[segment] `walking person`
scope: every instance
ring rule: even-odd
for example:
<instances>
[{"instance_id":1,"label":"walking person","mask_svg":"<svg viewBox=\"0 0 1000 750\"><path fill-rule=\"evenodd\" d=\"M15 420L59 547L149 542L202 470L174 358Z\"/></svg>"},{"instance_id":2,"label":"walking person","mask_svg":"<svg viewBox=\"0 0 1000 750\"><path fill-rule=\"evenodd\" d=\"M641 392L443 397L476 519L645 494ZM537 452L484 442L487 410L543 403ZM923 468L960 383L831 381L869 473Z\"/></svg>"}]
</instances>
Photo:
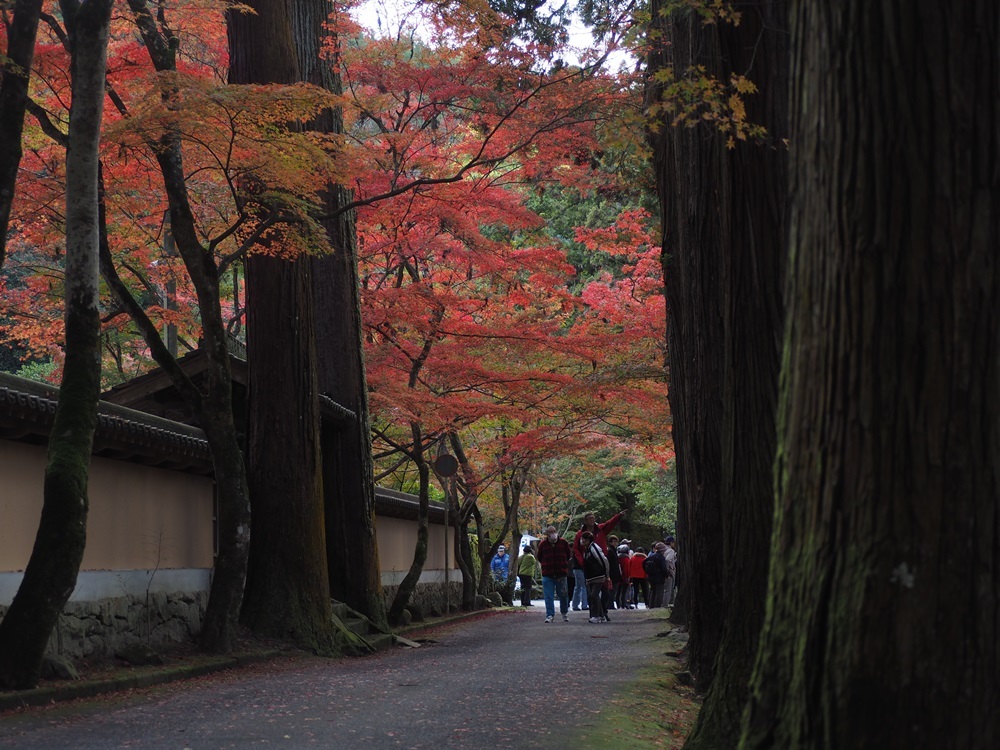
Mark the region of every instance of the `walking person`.
<instances>
[{"instance_id":1,"label":"walking person","mask_svg":"<svg viewBox=\"0 0 1000 750\"><path fill-rule=\"evenodd\" d=\"M498 547L497 551L490 563L490 569L494 580L498 588L504 586L508 580L510 567L510 556L506 551L506 546L501 543Z\"/></svg>"},{"instance_id":2,"label":"walking person","mask_svg":"<svg viewBox=\"0 0 1000 750\"><path fill-rule=\"evenodd\" d=\"M594 535L586 530L579 538L584 562L583 566L587 585L590 616L589 623L595 623L610 621L608 613L603 604L602 592L609 579L609 565L607 557L595 540Z\"/></svg>"},{"instance_id":3,"label":"walking person","mask_svg":"<svg viewBox=\"0 0 1000 750\"><path fill-rule=\"evenodd\" d=\"M572 609L579 612L581 608L587 609L589 605L586 581L582 565L582 561L577 561L575 553L571 552L570 573L573 577L572 598Z\"/></svg>"},{"instance_id":4,"label":"walking person","mask_svg":"<svg viewBox=\"0 0 1000 750\"><path fill-rule=\"evenodd\" d=\"M629 575L630 551L627 543L622 542L618 547L615 553L617 555L621 572L621 579L616 594L616 602L619 609L632 608L630 588L631 582Z\"/></svg>"},{"instance_id":5,"label":"walking person","mask_svg":"<svg viewBox=\"0 0 1000 750\"><path fill-rule=\"evenodd\" d=\"M574 555L577 564L581 570L580 574L575 578L577 587L586 580L582 571L583 567L583 554L580 543L581 535L585 532L590 533L594 542L598 544L607 559L608 551L608 536L625 514L625 510L615 515L606 522L598 523L594 512L589 512L584 515L583 524L574 539L573 548ZM587 599L583 599L582 607L586 608L589 604L589 587L587 589ZM603 588L600 595L610 597L610 594L605 594ZM607 610L608 597L604 601Z\"/></svg>"},{"instance_id":6,"label":"walking person","mask_svg":"<svg viewBox=\"0 0 1000 750\"><path fill-rule=\"evenodd\" d=\"M568 621L569 600L567 594L567 578L569 562L572 557L572 551L568 542L558 536L555 526L549 525L545 531L545 537L540 541L537 551L537 560L541 568L543 594L546 610L545 623L551 623L555 615L554 596L559 595L561 616L564 622Z\"/></svg>"},{"instance_id":7,"label":"walking person","mask_svg":"<svg viewBox=\"0 0 1000 750\"><path fill-rule=\"evenodd\" d=\"M621 583L622 575L617 553L618 541L618 537L610 534L607 538L607 547L605 551L609 564L609 572L611 585L605 587L605 591L603 597L603 601L605 610L617 609L617 593Z\"/></svg>"},{"instance_id":8,"label":"walking person","mask_svg":"<svg viewBox=\"0 0 1000 750\"><path fill-rule=\"evenodd\" d=\"M674 536L669 536L665 538L666 548L664 555L668 564L669 572L669 577L665 585L663 603L663 607L672 607L676 581L676 565L677 555L675 547L676 542Z\"/></svg>"},{"instance_id":9,"label":"walking person","mask_svg":"<svg viewBox=\"0 0 1000 750\"><path fill-rule=\"evenodd\" d=\"M663 542L657 542L654 546L653 550L647 557L643 566L646 573L650 591L650 600L647 608L659 608L663 606L665 584L669 577L669 567L664 552L667 548Z\"/></svg>"},{"instance_id":10,"label":"walking person","mask_svg":"<svg viewBox=\"0 0 1000 750\"><path fill-rule=\"evenodd\" d=\"M525 545L522 550L522 555L519 557L517 565L517 573L521 586L521 602L522 606L533 606L531 601L532 587L536 576L538 572L538 562L533 553L532 549L529 545Z\"/></svg>"},{"instance_id":11,"label":"walking person","mask_svg":"<svg viewBox=\"0 0 1000 750\"><path fill-rule=\"evenodd\" d=\"M649 607L649 587L646 578L646 573L642 566L646 556L644 547L637 547L634 553L630 558L629 567L629 574L633 587L632 603L634 608L638 609L639 595L641 589L644 601L648 610Z\"/></svg>"}]
</instances>

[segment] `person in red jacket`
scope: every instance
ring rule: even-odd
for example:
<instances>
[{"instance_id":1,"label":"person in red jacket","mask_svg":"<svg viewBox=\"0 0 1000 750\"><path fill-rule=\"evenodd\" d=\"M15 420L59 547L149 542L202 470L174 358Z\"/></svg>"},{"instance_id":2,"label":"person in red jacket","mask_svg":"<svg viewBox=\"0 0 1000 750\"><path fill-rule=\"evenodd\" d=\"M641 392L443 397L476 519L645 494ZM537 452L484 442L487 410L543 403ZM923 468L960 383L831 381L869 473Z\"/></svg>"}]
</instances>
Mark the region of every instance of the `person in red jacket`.
<instances>
[{"instance_id":1,"label":"person in red jacket","mask_svg":"<svg viewBox=\"0 0 1000 750\"><path fill-rule=\"evenodd\" d=\"M632 582L633 588L632 600L633 608L638 608L639 591L641 587L643 595L643 600L648 610L649 606L649 587L645 570L643 568L643 563L646 558L645 549L639 546L629 560L629 576Z\"/></svg>"},{"instance_id":2,"label":"person in red jacket","mask_svg":"<svg viewBox=\"0 0 1000 750\"><path fill-rule=\"evenodd\" d=\"M545 531L545 536L538 545L537 557L542 573L543 594L546 610L545 623L552 623L555 613L555 596L559 596L561 616L564 622L568 622L569 603L567 593L567 580L568 564L572 554L570 546L566 540L559 537L555 526L549 525Z\"/></svg>"},{"instance_id":3,"label":"person in red jacket","mask_svg":"<svg viewBox=\"0 0 1000 750\"><path fill-rule=\"evenodd\" d=\"M586 531L592 535L594 544L598 544L606 559L608 552L608 536L627 511L622 511L603 523L597 523L595 514L591 512L584 515L583 525L574 538L573 549L574 557L581 571L584 565L584 554L585 547L581 547L581 535ZM602 601L605 611L610 608L611 591L605 589L602 596Z\"/></svg>"}]
</instances>

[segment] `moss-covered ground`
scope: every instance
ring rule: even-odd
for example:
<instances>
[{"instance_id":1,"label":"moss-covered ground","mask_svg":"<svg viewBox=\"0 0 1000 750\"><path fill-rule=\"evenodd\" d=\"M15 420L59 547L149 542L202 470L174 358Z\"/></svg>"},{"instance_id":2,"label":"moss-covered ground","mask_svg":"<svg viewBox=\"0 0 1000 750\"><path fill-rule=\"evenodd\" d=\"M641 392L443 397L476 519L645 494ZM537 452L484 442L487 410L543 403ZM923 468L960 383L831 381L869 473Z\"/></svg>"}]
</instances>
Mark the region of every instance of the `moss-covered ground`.
<instances>
[{"instance_id":1,"label":"moss-covered ground","mask_svg":"<svg viewBox=\"0 0 1000 750\"><path fill-rule=\"evenodd\" d=\"M695 722L702 700L691 687L683 686L677 675L684 671L683 659L666 653L673 653L670 639L660 638L654 655L648 666L639 671L628 690L609 701L595 723L597 728L589 730L580 740L579 746L590 749L616 747L669 748L681 748ZM671 626L663 611L663 631L671 630Z\"/></svg>"}]
</instances>

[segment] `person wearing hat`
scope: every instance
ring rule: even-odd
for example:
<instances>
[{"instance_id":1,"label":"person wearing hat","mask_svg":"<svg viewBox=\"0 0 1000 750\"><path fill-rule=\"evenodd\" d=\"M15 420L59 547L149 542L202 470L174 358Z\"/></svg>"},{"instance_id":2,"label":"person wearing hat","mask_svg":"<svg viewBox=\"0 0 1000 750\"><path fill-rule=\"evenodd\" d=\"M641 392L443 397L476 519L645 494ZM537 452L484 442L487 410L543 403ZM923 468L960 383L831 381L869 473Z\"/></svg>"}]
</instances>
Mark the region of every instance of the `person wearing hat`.
<instances>
[{"instance_id":1,"label":"person wearing hat","mask_svg":"<svg viewBox=\"0 0 1000 750\"><path fill-rule=\"evenodd\" d=\"M490 569L493 577L498 586L502 586L506 584L509 576L510 566L510 556L506 551L506 546L502 542L498 547L497 552L492 559L490 565Z\"/></svg>"},{"instance_id":2,"label":"person wearing hat","mask_svg":"<svg viewBox=\"0 0 1000 750\"><path fill-rule=\"evenodd\" d=\"M663 606L665 584L669 577L669 568L664 553L668 546L663 542L656 542L644 566L650 590L650 597L648 608L659 608Z\"/></svg>"}]
</instances>

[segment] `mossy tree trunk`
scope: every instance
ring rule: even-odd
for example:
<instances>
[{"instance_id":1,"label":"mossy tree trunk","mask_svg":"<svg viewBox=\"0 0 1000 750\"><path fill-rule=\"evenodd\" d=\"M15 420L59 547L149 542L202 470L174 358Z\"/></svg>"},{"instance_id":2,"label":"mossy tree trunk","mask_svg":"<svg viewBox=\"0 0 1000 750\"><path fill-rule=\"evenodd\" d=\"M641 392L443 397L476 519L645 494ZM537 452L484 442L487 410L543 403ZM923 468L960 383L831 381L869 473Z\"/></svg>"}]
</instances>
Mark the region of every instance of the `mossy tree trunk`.
<instances>
[{"instance_id":1,"label":"mossy tree trunk","mask_svg":"<svg viewBox=\"0 0 1000 750\"><path fill-rule=\"evenodd\" d=\"M722 136L699 127L671 127L666 122L651 136L663 231L662 256L667 312L668 385L676 463L678 503L677 532L684 601L689 624L688 666L701 689L710 685L725 617L722 583L723 574L722 449L724 340L723 297L720 277L726 236L721 207L729 201L729 185L723 177L725 155ZM708 74L718 74L721 67L717 36L704 30L700 17L688 10L664 16L664 2L654 2L650 8L657 30L649 61L650 71L673 69L675 77L684 78L691 64L705 65Z\"/></svg>"},{"instance_id":2,"label":"mossy tree trunk","mask_svg":"<svg viewBox=\"0 0 1000 750\"><path fill-rule=\"evenodd\" d=\"M766 136L726 146L724 134L704 128L666 128L660 138L669 141L662 153L674 155L669 178L673 202L664 221L674 221L674 242L666 241L668 286L676 296L671 305L671 327L681 346L681 375L711 365L711 380L685 385L673 398L699 433L683 435L678 457L686 472L686 524L694 538L681 531L681 548L693 565L708 569L695 570L694 587L682 560L685 601L690 607L693 648L689 666L706 698L685 748L733 747L738 740L741 719L764 613L773 504L773 468L782 304L782 268L787 246L788 40L788 6L783 0L760 3L733 3L741 22L706 24L688 9L657 20L671 47L660 49L656 65L671 65L677 78L697 64L721 81L738 72L755 82L760 91L744 97L748 122L766 127ZM701 435L708 414L720 420L718 431ZM691 486L690 478L710 477ZM693 349L695 362L682 356Z\"/></svg>"},{"instance_id":3,"label":"mossy tree trunk","mask_svg":"<svg viewBox=\"0 0 1000 750\"><path fill-rule=\"evenodd\" d=\"M792 20L791 232L778 426L777 497L769 601L742 746L746 748L995 748L1000 746L1000 503L1000 263L1000 5L993 1L884 0L798 1Z\"/></svg>"},{"instance_id":4,"label":"mossy tree trunk","mask_svg":"<svg viewBox=\"0 0 1000 750\"><path fill-rule=\"evenodd\" d=\"M65 361L57 408L49 440L40 525L22 582L0 626L0 686L29 689L37 683L45 647L66 602L74 590L85 547L88 509L88 480L99 397L101 367L98 275L98 164L111 0L63 0L62 13L70 36L72 96L66 166L65 343Z\"/></svg>"},{"instance_id":5,"label":"mossy tree trunk","mask_svg":"<svg viewBox=\"0 0 1000 750\"><path fill-rule=\"evenodd\" d=\"M291 260L252 253L246 261L249 389L247 456L252 516L250 555L242 619L254 632L290 640L317 653L331 655L337 652L327 574L322 495L320 425L311 267L306 258ZM294 83L301 79L293 30L293 14L285 0L251 0L254 13L231 12L229 18L230 84Z\"/></svg>"},{"instance_id":6,"label":"mossy tree trunk","mask_svg":"<svg viewBox=\"0 0 1000 750\"><path fill-rule=\"evenodd\" d=\"M367 383L362 344L361 315L353 214L342 214L326 223L336 225L329 233L334 249L330 255L311 259L316 307L320 391L355 414L355 418L338 429L325 428L323 444L325 510L328 546L327 559L332 595L383 626L386 622L386 603L382 585L375 526L375 487ZM336 187L328 193L328 206L335 211L349 202L347 191Z\"/></svg>"},{"instance_id":7,"label":"mossy tree trunk","mask_svg":"<svg viewBox=\"0 0 1000 750\"><path fill-rule=\"evenodd\" d=\"M411 457L418 471L419 482L418 499L417 532L412 563L410 568L398 587L388 612L389 623L396 624L401 621L403 611L409 603L415 591L427 559L429 534L429 496L430 470L424 456L423 433L418 423L411 423L412 449Z\"/></svg>"},{"instance_id":8,"label":"mossy tree trunk","mask_svg":"<svg viewBox=\"0 0 1000 750\"><path fill-rule=\"evenodd\" d=\"M310 258L314 291L319 391L354 413L355 419L338 427L324 426L322 439L323 475L328 572L332 595L384 627L387 622L375 527L375 488L367 384L363 345L354 211L343 210L353 199L349 190L332 184L322 193L328 218L324 222L332 253ZM302 79L340 95L342 88L337 61L329 59L324 51L330 32L328 25L335 6L330 0L301 0L293 4L294 28ZM320 132L336 134L344 132L341 111L329 110L309 125Z\"/></svg>"},{"instance_id":9,"label":"mossy tree trunk","mask_svg":"<svg viewBox=\"0 0 1000 750\"><path fill-rule=\"evenodd\" d=\"M7 49L0 65L2 76L0 83L0 268L4 263L9 222L22 152L21 144L24 120L28 97L28 86L42 4L41 0L15 0L7 28Z\"/></svg>"},{"instance_id":10,"label":"mossy tree trunk","mask_svg":"<svg viewBox=\"0 0 1000 750\"><path fill-rule=\"evenodd\" d=\"M479 483L477 473L469 462L461 437L457 432L451 431L448 436L450 444L461 469L461 484L455 482L456 491L453 498L453 513L456 537L454 541L456 558L462 574L462 597L461 608L465 611L475 610L475 601L478 590L478 582L476 577L474 554L469 538L469 523L477 509ZM462 487L464 496L459 503L458 487Z\"/></svg>"}]
</instances>

